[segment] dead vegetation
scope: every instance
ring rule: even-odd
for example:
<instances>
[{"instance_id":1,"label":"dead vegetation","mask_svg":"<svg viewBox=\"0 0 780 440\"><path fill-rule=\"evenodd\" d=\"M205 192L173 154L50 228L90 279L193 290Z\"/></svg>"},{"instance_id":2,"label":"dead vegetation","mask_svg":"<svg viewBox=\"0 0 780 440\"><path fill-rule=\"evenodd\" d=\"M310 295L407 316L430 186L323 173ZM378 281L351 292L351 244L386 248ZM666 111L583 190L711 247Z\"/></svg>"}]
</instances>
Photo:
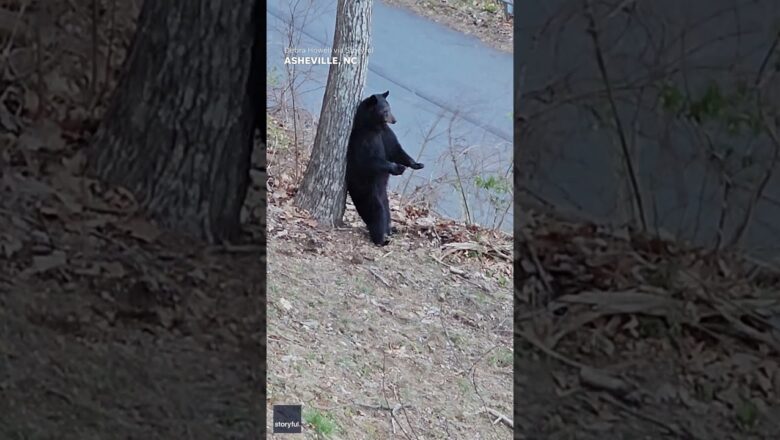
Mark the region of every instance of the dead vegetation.
<instances>
[{"instance_id":1,"label":"dead vegetation","mask_svg":"<svg viewBox=\"0 0 780 440\"><path fill-rule=\"evenodd\" d=\"M623 230L610 230L584 222L569 222L551 216L530 213L519 237L520 256L517 293L521 306L514 311L520 345L529 348L519 363L538 373L516 372L521 397L518 401L518 424L529 438L595 438L609 432L611 438L774 439L780 432L776 415L780 409L780 294L778 290L780 274L777 269L733 254L716 253ZM528 379L539 376L537 362L543 363L552 374L546 382Z\"/></svg>"}]
</instances>

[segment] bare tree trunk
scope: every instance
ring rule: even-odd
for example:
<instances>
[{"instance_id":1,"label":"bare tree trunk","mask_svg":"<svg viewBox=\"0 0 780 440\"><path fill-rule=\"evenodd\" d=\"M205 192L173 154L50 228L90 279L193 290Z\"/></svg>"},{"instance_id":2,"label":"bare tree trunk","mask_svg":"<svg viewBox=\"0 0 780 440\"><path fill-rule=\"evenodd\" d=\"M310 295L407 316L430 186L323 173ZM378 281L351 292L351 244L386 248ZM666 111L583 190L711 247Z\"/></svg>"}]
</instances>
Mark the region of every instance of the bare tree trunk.
<instances>
[{"instance_id":1,"label":"bare tree trunk","mask_svg":"<svg viewBox=\"0 0 780 440\"><path fill-rule=\"evenodd\" d=\"M360 102L366 80L371 31L372 0L338 0L337 14L332 56L342 59L346 56L355 56L357 62L353 64L340 63L330 65L329 73L319 122L310 160L296 198L296 205L306 210L321 223L332 227L341 223L345 207L346 195L345 173L347 145L352 125L355 110Z\"/></svg>"},{"instance_id":2,"label":"bare tree trunk","mask_svg":"<svg viewBox=\"0 0 780 440\"><path fill-rule=\"evenodd\" d=\"M258 119L257 87L253 82L261 81L256 45L261 31L258 14L263 13L257 0L239 0L219 2L202 0L144 1L136 32L123 74L110 106L93 141L89 162L91 172L106 182L128 188L150 215L163 226L213 242L235 239L240 231L240 212L247 190L254 129Z\"/></svg>"}]
</instances>

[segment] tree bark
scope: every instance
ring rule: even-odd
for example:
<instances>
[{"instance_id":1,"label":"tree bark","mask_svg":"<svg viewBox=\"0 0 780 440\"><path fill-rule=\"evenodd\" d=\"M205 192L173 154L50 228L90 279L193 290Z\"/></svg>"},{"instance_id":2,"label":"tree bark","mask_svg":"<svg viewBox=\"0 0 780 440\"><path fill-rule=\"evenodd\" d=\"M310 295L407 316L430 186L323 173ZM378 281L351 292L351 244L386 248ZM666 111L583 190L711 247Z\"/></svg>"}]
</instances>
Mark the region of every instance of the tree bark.
<instances>
[{"instance_id":1,"label":"tree bark","mask_svg":"<svg viewBox=\"0 0 780 440\"><path fill-rule=\"evenodd\" d=\"M355 56L357 62L353 64L340 63L330 65L323 103L310 159L300 188L296 197L296 204L307 211L323 225L335 226L341 223L345 207L346 195L346 187L345 178L347 145L352 125L354 113L361 99L366 79L371 32L372 0L338 0L333 47L333 57Z\"/></svg>"},{"instance_id":2,"label":"tree bark","mask_svg":"<svg viewBox=\"0 0 780 440\"><path fill-rule=\"evenodd\" d=\"M165 227L215 243L235 239L240 231L240 211L247 191L254 129L259 115L255 82L260 81L258 53L260 1L252 0L215 1L197 0L149 1L143 3L135 36L117 89L92 143L89 164L90 171L103 181L128 188L152 218Z\"/></svg>"}]
</instances>

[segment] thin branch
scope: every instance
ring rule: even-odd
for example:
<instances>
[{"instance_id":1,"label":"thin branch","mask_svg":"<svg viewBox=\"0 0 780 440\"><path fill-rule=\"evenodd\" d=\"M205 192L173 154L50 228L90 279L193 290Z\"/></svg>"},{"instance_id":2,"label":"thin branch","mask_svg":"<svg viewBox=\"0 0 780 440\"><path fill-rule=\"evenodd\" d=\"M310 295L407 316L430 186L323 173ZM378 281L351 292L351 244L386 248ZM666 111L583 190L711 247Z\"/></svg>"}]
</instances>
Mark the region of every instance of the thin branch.
<instances>
[{"instance_id":1,"label":"thin branch","mask_svg":"<svg viewBox=\"0 0 780 440\"><path fill-rule=\"evenodd\" d=\"M764 173L761 180L752 196L747 208L747 211L736 231L729 245L736 246L740 244L750 224L757 204L762 197L772 177L780 156L780 138L771 123L761 109L760 109L765 128L773 144L773 151L771 160Z\"/></svg>"},{"instance_id":2,"label":"thin branch","mask_svg":"<svg viewBox=\"0 0 780 440\"><path fill-rule=\"evenodd\" d=\"M598 65L601 75L605 85L608 98L613 115L621 146L635 201L639 214L641 224L643 231L647 231L647 221L645 215L644 205L639 186L638 178L635 172L626 136L616 103L611 81L610 81L606 64L599 39L599 35L590 0L585 0L586 10L586 16L589 22L589 26L588 33L593 41Z\"/></svg>"}]
</instances>

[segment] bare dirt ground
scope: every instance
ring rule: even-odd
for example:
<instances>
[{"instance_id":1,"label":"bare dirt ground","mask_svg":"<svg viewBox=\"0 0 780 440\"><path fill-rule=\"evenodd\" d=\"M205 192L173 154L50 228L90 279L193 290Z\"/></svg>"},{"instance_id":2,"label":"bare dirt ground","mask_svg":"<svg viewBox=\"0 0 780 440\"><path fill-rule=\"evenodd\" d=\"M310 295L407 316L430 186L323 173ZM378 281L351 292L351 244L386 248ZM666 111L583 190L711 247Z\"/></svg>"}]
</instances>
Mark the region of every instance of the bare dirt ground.
<instances>
[{"instance_id":1,"label":"bare dirt ground","mask_svg":"<svg viewBox=\"0 0 780 440\"><path fill-rule=\"evenodd\" d=\"M513 18L505 13L501 2L496 0L473 1L469 0L383 0L388 4L409 9L422 16L426 17L463 33L473 35L490 46L506 52L513 52Z\"/></svg>"},{"instance_id":2,"label":"bare dirt ground","mask_svg":"<svg viewBox=\"0 0 780 440\"><path fill-rule=\"evenodd\" d=\"M115 439L140 438L255 438L261 427L257 415L262 405L258 395L263 379L257 367L263 342L261 331L262 274L257 273L258 254L236 255L159 236L153 225L126 213L103 214L92 211L96 206L75 192L55 190L49 179L21 178L16 170L4 173L0 212L0 323L0 347L4 360L0 374L4 396L0 405L0 438Z\"/></svg>"},{"instance_id":3,"label":"bare dirt ground","mask_svg":"<svg viewBox=\"0 0 780 440\"><path fill-rule=\"evenodd\" d=\"M291 137L285 126L272 119L269 141L269 184L268 372L269 410L273 404L302 403L310 420L318 416L334 423L329 438L356 439L415 438L504 439L513 435L506 422L492 423L497 417L485 411L504 414L510 422L512 407L511 237L431 218L415 206L403 207L393 200L393 218L400 231L387 247L375 247L367 238L364 225L349 205L345 228L325 231L291 205L294 188ZM318 423L307 423L307 438L317 438Z\"/></svg>"}]
</instances>

